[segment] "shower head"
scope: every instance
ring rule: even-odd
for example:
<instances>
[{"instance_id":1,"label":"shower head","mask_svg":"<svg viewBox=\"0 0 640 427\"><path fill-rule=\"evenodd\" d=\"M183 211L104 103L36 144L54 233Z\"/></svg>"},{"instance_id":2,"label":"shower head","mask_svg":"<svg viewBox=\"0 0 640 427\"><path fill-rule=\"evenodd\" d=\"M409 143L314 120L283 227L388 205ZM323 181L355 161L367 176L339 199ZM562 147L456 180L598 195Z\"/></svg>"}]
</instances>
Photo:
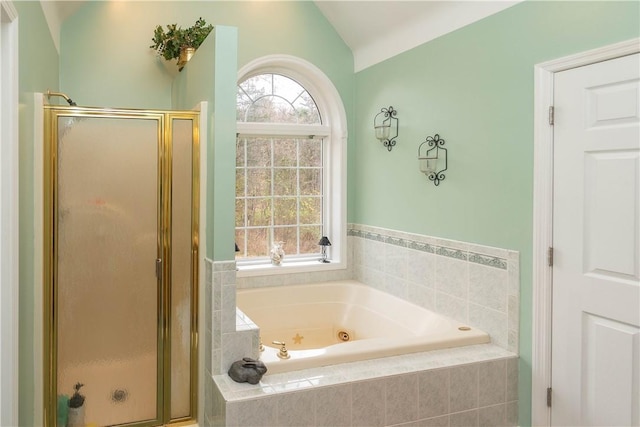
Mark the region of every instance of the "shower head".
<instances>
[{"instance_id":1,"label":"shower head","mask_svg":"<svg viewBox=\"0 0 640 427\"><path fill-rule=\"evenodd\" d=\"M73 101L73 100L63 93L56 92L52 92L49 90L47 90L47 97L49 98L53 96L57 96L61 97L71 106L77 106L76 102Z\"/></svg>"}]
</instances>

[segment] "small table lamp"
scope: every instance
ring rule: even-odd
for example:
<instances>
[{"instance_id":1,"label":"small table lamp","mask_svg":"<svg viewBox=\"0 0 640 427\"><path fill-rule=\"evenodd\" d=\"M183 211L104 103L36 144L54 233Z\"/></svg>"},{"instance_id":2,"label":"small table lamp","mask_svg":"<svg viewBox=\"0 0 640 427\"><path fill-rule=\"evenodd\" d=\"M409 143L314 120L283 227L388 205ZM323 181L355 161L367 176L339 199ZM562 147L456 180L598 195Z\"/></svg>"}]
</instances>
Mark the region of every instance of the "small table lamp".
<instances>
[{"instance_id":1,"label":"small table lamp","mask_svg":"<svg viewBox=\"0 0 640 427\"><path fill-rule=\"evenodd\" d=\"M331 262L327 259L326 248L327 246L331 246L331 242L329 241L328 237L324 236L322 236L318 244L322 247L322 257L319 261L323 263L327 263Z\"/></svg>"}]
</instances>

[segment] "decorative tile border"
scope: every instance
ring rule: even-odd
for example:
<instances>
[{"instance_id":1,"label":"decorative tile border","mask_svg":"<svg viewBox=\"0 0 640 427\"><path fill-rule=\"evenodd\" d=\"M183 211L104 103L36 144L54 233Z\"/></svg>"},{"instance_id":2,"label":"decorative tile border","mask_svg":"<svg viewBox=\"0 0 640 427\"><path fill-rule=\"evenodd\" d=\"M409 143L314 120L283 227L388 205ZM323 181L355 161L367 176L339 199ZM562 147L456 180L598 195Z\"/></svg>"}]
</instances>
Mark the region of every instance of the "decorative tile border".
<instances>
[{"instance_id":1,"label":"decorative tile border","mask_svg":"<svg viewBox=\"0 0 640 427\"><path fill-rule=\"evenodd\" d=\"M469 261L479 264L487 266L494 267L506 270L508 265L507 260L501 258L488 256L471 252L469 252Z\"/></svg>"},{"instance_id":2,"label":"decorative tile border","mask_svg":"<svg viewBox=\"0 0 640 427\"><path fill-rule=\"evenodd\" d=\"M426 243L419 242L413 241L409 241L407 245L407 248L416 250L429 253L435 254L436 252L437 247L434 246Z\"/></svg>"},{"instance_id":3,"label":"decorative tile border","mask_svg":"<svg viewBox=\"0 0 640 427\"><path fill-rule=\"evenodd\" d=\"M347 235L407 248L415 250L479 264L504 270L507 270L508 263L506 258L462 250L457 248L432 244L424 241L432 239L424 236L420 236L409 233L402 233L395 231L387 230L389 234L385 234L382 230L379 232L366 230L364 226L360 226L355 224L349 224ZM445 239L436 239L440 242L445 242ZM450 241L453 247L456 242Z\"/></svg>"},{"instance_id":4,"label":"decorative tile border","mask_svg":"<svg viewBox=\"0 0 640 427\"><path fill-rule=\"evenodd\" d=\"M467 261L467 253L457 249L452 249L444 247L438 247L436 251L436 254L464 261Z\"/></svg>"}]
</instances>

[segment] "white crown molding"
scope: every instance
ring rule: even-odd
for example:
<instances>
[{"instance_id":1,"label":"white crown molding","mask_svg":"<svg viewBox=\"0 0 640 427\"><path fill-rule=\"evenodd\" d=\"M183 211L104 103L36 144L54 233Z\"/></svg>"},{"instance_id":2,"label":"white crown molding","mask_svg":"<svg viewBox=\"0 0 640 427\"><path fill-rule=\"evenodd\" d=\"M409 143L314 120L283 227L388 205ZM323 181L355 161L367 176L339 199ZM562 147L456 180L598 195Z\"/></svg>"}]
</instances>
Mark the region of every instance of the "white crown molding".
<instances>
[{"instance_id":1,"label":"white crown molding","mask_svg":"<svg viewBox=\"0 0 640 427\"><path fill-rule=\"evenodd\" d=\"M2 9L2 22L11 22L15 20L18 16L17 11L11 0L0 0L0 2Z\"/></svg>"}]
</instances>

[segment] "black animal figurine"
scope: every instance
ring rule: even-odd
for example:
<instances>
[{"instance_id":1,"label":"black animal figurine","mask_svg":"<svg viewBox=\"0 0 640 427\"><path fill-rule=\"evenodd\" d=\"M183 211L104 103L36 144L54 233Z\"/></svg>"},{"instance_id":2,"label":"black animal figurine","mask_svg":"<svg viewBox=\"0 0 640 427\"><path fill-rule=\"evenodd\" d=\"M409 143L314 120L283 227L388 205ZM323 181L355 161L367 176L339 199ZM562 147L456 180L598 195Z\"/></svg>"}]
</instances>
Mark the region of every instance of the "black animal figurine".
<instances>
[{"instance_id":1,"label":"black animal figurine","mask_svg":"<svg viewBox=\"0 0 640 427\"><path fill-rule=\"evenodd\" d=\"M235 382L247 382L251 384L257 384L265 373L267 372L267 368L263 362L259 360L255 360L251 358L246 357L241 360L234 362L229 369L228 374Z\"/></svg>"}]
</instances>

